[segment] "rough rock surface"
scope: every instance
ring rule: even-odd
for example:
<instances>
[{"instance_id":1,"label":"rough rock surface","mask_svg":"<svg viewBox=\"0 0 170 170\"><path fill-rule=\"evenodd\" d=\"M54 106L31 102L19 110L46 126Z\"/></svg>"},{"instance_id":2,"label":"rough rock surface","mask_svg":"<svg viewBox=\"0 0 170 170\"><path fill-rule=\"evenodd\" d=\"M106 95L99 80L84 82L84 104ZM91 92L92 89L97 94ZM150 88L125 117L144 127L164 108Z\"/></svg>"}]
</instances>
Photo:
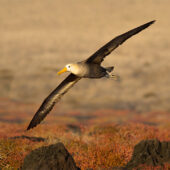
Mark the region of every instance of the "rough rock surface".
<instances>
[{"instance_id":1,"label":"rough rock surface","mask_svg":"<svg viewBox=\"0 0 170 170\"><path fill-rule=\"evenodd\" d=\"M24 170L49 170L47 169L54 170L69 170L67 169L73 170L77 170L79 169L76 165L72 157L66 149L62 143L59 143L48 146L44 146L34 150L29 154L25 157L24 162L21 169Z\"/></svg>"},{"instance_id":2,"label":"rough rock surface","mask_svg":"<svg viewBox=\"0 0 170 170\"><path fill-rule=\"evenodd\" d=\"M55 170L80 170L76 165L72 157L65 148L63 144L62 143L58 143L53 145L41 147L33 151L25 157L23 165L21 169L24 170L48 170L46 169ZM170 163L170 141L166 142L165 141L161 142L155 139L156 140L144 140L137 144L134 148L133 154L131 160L127 163L126 167L115 167L108 169L111 170L127 170L135 168L143 164L151 166L163 166L164 163Z\"/></svg>"},{"instance_id":3,"label":"rough rock surface","mask_svg":"<svg viewBox=\"0 0 170 170\"><path fill-rule=\"evenodd\" d=\"M133 154L131 159L127 164L125 167L114 167L107 170L130 170L134 168L139 168L139 170L142 164L142 166L146 165L154 167L155 166L162 166L162 169L164 169L164 163L170 163L170 141L166 142L165 141L161 142L155 139L156 140L144 140L137 144L134 148ZM105 169L100 169L103 170Z\"/></svg>"},{"instance_id":4,"label":"rough rock surface","mask_svg":"<svg viewBox=\"0 0 170 170\"><path fill-rule=\"evenodd\" d=\"M144 140L137 144L134 148L133 154L131 160L127 163L126 168L129 169L136 167L137 167L142 164L150 165L155 166L162 165L165 163L170 163L170 141L166 142L165 141L161 142L155 139L156 140Z\"/></svg>"}]
</instances>

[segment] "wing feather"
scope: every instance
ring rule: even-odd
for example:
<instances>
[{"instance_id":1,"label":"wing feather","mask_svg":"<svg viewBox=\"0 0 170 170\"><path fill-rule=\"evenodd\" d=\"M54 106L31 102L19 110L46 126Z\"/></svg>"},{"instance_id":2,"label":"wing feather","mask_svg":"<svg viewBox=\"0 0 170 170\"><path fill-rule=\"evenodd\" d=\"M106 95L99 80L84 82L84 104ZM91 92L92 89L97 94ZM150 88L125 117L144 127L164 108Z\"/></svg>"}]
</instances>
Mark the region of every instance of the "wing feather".
<instances>
[{"instance_id":1,"label":"wing feather","mask_svg":"<svg viewBox=\"0 0 170 170\"><path fill-rule=\"evenodd\" d=\"M79 80L82 78L75 76L77 75L71 74L56 88L56 89L52 91L50 95L45 99L40 107L34 116L29 125L27 129L28 130L35 127L36 126L43 120L52 109L55 104L56 103L60 100L63 95Z\"/></svg>"},{"instance_id":2,"label":"wing feather","mask_svg":"<svg viewBox=\"0 0 170 170\"><path fill-rule=\"evenodd\" d=\"M138 33L144 29L148 27L155 22L155 21L156 20L152 21L140 26L125 33L116 37L102 47L86 60L85 62L90 63L94 63L99 64L104 60L105 56L109 55L111 52L124 42L129 38Z\"/></svg>"}]
</instances>

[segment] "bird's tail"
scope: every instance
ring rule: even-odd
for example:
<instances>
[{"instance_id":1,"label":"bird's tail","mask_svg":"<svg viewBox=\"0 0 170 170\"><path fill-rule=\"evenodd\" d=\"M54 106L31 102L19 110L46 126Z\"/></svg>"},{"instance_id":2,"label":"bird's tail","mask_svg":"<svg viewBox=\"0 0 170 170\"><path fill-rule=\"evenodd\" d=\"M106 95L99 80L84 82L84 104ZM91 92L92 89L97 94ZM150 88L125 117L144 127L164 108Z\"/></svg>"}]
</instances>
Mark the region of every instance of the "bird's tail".
<instances>
[{"instance_id":1,"label":"bird's tail","mask_svg":"<svg viewBox=\"0 0 170 170\"><path fill-rule=\"evenodd\" d=\"M112 67L108 67L104 68L108 71L106 72L112 72L114 68L113 66Z\"/></svg>"},{"instance_id":2,"label":"bird's tail","mask_svg":"<svg viewBox=\"0 0 170 170\"><path fill-rule=\"evenodd\" d=\"M106 73L108 74L104 77L115 80L120 82L120 80L121 80L119 75L117 75L110 73Z\"/></svg>"}]
</instances>

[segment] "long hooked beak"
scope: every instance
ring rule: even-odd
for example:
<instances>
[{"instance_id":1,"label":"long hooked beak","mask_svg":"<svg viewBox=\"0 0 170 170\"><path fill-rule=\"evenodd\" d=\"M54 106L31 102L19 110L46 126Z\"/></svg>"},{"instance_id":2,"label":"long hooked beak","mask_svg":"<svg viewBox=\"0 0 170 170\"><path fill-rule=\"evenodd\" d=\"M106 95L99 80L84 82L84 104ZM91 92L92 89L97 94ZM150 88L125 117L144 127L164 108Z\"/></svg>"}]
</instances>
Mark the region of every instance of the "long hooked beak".
<instances>
[{"instance_id":1,"label":"long hooked beak","mask_svg":"<svg viewBox=\"0 0 170 170\"><path fill-rule=\"evenodd\" d=\"M67 68L65 67L57 73L59 75L67 71Z\"/></svg>"}]
</instances>

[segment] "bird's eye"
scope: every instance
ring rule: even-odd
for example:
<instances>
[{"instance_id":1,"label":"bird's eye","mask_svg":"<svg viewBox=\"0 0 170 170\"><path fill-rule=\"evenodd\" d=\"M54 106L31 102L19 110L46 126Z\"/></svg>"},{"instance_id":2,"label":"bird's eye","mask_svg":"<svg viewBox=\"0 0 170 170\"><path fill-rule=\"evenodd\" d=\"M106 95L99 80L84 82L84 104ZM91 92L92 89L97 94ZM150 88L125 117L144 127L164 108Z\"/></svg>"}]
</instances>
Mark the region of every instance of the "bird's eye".
<instances>
[{"instance_id":1,"label":"bird's eye","mask_svg":"<svg viewBox=\"0 0 170 170\"><path fill-rule=\"evenodd\" d=\"M70 68L70 66L67 67Z\"/></svg>"}]
</instances>

